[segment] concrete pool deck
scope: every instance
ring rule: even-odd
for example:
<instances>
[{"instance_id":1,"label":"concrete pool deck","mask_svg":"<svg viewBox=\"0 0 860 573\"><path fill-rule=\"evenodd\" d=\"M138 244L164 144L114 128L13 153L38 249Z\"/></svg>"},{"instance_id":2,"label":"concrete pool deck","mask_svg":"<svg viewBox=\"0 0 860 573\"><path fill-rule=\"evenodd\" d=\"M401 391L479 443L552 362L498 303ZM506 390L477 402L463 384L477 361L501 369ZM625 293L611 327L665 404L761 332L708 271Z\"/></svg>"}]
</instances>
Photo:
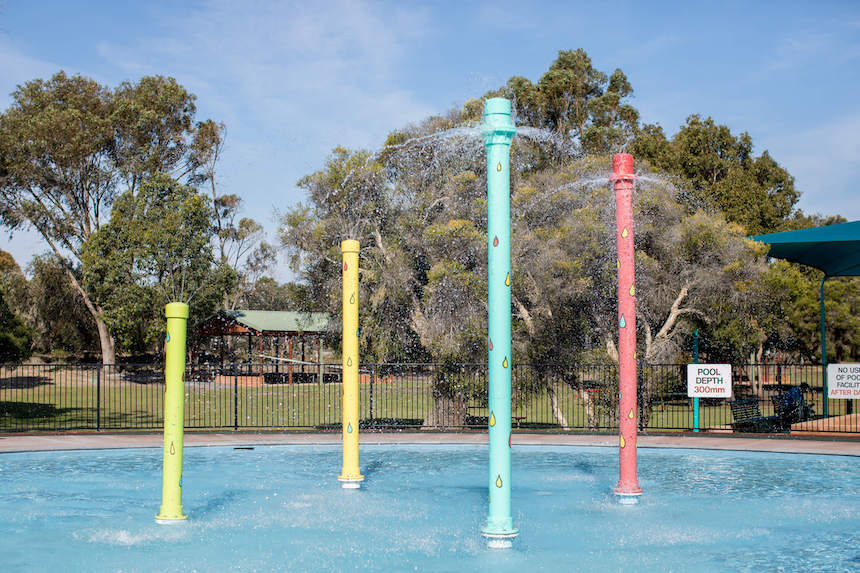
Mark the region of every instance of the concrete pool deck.
<instances>
[{"instance_id":1,"label":"concrete pool deck","mask_svg":"<svg viewBox=\"0 0 860 573\"><path fill-rule=\"evenodd\" d=\"M789 453L860 456L860 439L802 439L778 437L744 436L639 435L638 443L639 448L669 448L754 451ZM157 448L163 446L163 436L159 433L62 434L0 434L0 453L32 451L75 450L129 448ZM222 446L302 445L341 444L341 433L302 432L186 432L183 443L187 447ZM447 433L414 431L410 432L374 432L366 431L361 434L361 445L394 444L487 444L487 434L478 432ZM533 445L618 447L618 437L613 434L576 434L514 433L512 439L513 445Z\"/></svg>"}]
</instances>

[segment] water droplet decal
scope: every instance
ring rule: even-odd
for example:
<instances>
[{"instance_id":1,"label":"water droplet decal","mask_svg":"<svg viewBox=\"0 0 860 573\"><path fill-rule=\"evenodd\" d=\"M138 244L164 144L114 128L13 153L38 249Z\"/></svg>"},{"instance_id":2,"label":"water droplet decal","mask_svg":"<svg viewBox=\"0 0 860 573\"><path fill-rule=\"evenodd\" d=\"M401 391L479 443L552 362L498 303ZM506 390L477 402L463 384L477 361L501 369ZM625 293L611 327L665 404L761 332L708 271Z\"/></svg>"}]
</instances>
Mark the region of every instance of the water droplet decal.
<instances>
[{"instance_id":1,"label":"water droplet decal","mask_svg":"<svg viewBox=\"0 0 860 573\"><path fill-rule=\"evenodd\" d=\"M489 343L489 350L492 351L493 349L493 343L491 339L488 339Z\"/></svg>"},{"instance_id":2,"label":"water droplet decal","mask_svg":"<svg viewBox=\"0 0 860 573\"><path fill-rule=\"evenodd\" d=\"M626 445L626 443L623 435L620 435L620 448L622 448L623 449Z\"/></svg>"},{"instance_id":3,"label":"water droplet decal","mask_svg":"<svg viewBox=\"0 0 860 573\"><path fill-rule=\"evenodd\" d=\"M350 297L349 302L351 304L355 304L355 293L352 293Z\"/></svg>"},{"instance_id":4,"label":"water droplet decal","mask_svg":"<svg viewBox=\"0 0 860 573\"><path fill-rule=\"evenodd\" d=\"M502 166L500 162L499 161L496 168L497 172L501 172L502 170Z\"/></svg>"},{"instance_id":5,"label":"water droplet decal","mask_svg":"<svg viewBox=\"0 0 860 573\"><path fill-rule=\"evenodd\" d=\"M346 261L344 261L343 266L343 270L346 271L348 270L348 265Z\"/></svg>"},{"instance_id":6,"label":"water droplet decal","mask_svg":"<svg viewBox=\"0 0 860 573\"><path fill-rule=\"evenodd\" d=\"M175 451L174 442L171 441L169 451L170 455L175 455Z\"/></svg>"},{"instance_id":7,"label":"water droplet decal","mask_svg":"<svg viewBox=\"0 0 860 573\"><path fill-rule=\"evenodd\" d=\"M497 236L495 236L492 243L494 247L497 247L499 244L499 240Z\"/></svg>"},{"instance_id":8,"label":"water droplet decal","mask_svg":"<svg viewBox=\"0 0 860 573\"><path fill-rule=\"evenodd\" d=\"M624 228L621 234L622 238L626 238L627 237L629 233L627 228Z\"/></svg>"},{"instance_id":9,"label":"water droplet decal","mask_svg":"<svg viewBox=\"0 0 860 573\"><path fill-rule=\"evenodd\" d=\"M625 328L626 326L626 321L624 315L622 314L620 318L619 324L620 328Z\"/></svg>"},{"instance_id":10,"label":"water droplet decal","mask_svg":"<svg viewBox=\"0 0 860 573\"><path fill-rule=\"evenodd\" d=\"M489 425L490 427L494 427L496 422L493 411L491 414L489 420Z\"/></svg>"},{"instance_id":11,"label":"water droplet decal","mask_svg":"<svg viewBox=\"0 0 860 573\"><path fill-rule=\"evenodd\" d=\"M506 286L510 286L511 284L511 282L510 273L508 273L506 278L505 283Z\"/></svg>"},{"instance_id":12,"label":"water droplet decal","mask_svg":"<svg viewBox=\"0 0 860 573\"><path fill-rule=\"evenodd\" d=\"M621 266L621 262L622 261L618 260L616 262L617 269L620 270Z\"/></svg>"},{"instance_id":13,"label":"water droplet decal","mask_svg":"<svg viewBox=\"0 0 860 573\"><path fill-rule=\"evenodd\" d=\"M347 366L350 367L352 366L352 358L350 357L348 357L347 362Z\"/></svg>"},{"instance_id":14,"label":"water droplet decal","mask_svg":"<svg viewBox=\"0 0 860 573\"><path fill-rule=\"evenodd\" d=\"M169 342L170 340L170 333L168 332L166 336L166 342Z\"/></svg>"},{"instance_id":15,"label":"water droplet decal","mask_svg":"<svg viewBox=\"0 0 860 573\"><path fill-rule=\"evenodd\" d=\"M509 438L508 443L510 449L511 446L511 442L512 434L509 433Z\"/></svg>"},{"instance_id":16,"label":"water droplet decal","mask_svg":"<svg viewBox=\"0 0 860 573\"><path fill-rule=\"evenodd\" d=\"M628 414L628 418L630 419L634 419L635 416L634 409L631 408L631 409Z\"/></svg>"},{"instance_id":17,"label":"water droplet decal","mask_svg":"<svg viewBox=\"0 0 860 573\"><path fill-rule=\"evenodd\" d=\"M351 424L352 423L348 423L347 432L351 434L353 431Z\"/></svg>"},{"instance_id":18,"label":"water droplet decal","mask_svg":"<svg viewBox=\"0 0 860 573\"><path fill-rule=\"evenodd\" d=\"M508 368L508 364L507 357L505 357L502 364L503 368Z\"/></svg>"},{"instance_id":19,"label":"water droplet decal","mask_svg":"<svg viewBox=\"0 0 860 573\"><path fill-rule=\"evenodd\" d=\"M359 337L360 329L357 329L356 332L356 337Z\"/></svg>"},{"instance_id":20,"label":"water droplet decal","mask_svg":"<svg viewBox=\"0 0 860 573\"><path fill-rule=\"evenodd\" d=\"M495 483L495 484L497 488L501 488L503 484L503 483L499 474Z\"/></svg>"},{"instance_id":21,"label":"water droplet decal","mask_svg":"<svg viewBox=\"0 0 860 573\"><path fill-rule=\"evenodd\" d=\"M635 296L635 286L631 285L629 292L630 296Z\"/></svg>"}]
</instances>

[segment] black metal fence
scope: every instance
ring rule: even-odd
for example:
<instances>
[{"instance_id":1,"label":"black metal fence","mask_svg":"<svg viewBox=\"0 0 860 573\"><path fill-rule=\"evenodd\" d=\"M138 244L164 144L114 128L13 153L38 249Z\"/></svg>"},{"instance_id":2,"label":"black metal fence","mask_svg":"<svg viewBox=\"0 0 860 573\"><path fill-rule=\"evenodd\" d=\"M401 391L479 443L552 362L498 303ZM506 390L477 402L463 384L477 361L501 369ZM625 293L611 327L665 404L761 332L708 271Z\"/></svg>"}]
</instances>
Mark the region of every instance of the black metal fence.
<instances>
[{"instance_id":1,"label":"black metal fence","mask_svg":"<svg viewBox=\"0 0 860 573\"><path fill-rule=\"evenodd\" d=\"M112 365L44 364L0 366L0 431L127 430L157 430L162 428L164 381L161 365ZM254 429L299 428L336 430L341 424L341 370L339 365L240 364L226 366L190 366L185 375L185 427L191 429ZM399 428L454 429L487 427L487 364L374 364L361 366L359 378L362 427L384 429ZM848 433L860 433L860 416L852 416L851 400L828 400L828 419L820 420L825 408L820 365L776 364L733 365L733 397L700 399L700 432L754 431L804 431ZM563 430L610 431L618 428L618 384L615 364L519 364L512 367L513 430ZM640 428L645 431L690 431L694 429L693 399L686 397L686 364L639 364L638 395ZM744 424L750 419L775 420L781 416L780 402L791 388L803 399L803 416L781 424ZM745 400L744 421L731 405Z\"/></svg>"}]
</instances>

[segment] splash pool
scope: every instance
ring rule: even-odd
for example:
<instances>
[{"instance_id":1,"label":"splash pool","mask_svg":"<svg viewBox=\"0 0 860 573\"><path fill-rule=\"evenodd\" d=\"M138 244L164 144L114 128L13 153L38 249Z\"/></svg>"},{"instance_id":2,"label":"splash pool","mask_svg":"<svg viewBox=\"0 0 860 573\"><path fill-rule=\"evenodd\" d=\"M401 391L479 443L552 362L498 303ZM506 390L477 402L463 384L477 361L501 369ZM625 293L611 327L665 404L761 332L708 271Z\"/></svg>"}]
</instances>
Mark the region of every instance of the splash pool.
<instances>
[{"instance_id":1,"label":"splash pool","mask_svg":"<svg viewBox=\"0 0 860 573\"><path fill-rule=\"evenodd\" d=\"M486 446L383 445L362 447L362 470L367 478L361 490L343 490L337 480L341 452L337 446L258 446L254 449L188 448L185 453L183 504L190 521L177 526L158 526L153 519L160 501L161 449L13 453L0 455L0 547L5 571L347 571L524 571L854 571L860 567L860 464L857 457L691 450L640 449L639 481L646 493L637 506L620 506L610 493L618 474L617 452L607 447L526 446L513 448L513 511L520 535L511 551L489 551L479 532L487 513Z\"/></svg>"}]
</instances>

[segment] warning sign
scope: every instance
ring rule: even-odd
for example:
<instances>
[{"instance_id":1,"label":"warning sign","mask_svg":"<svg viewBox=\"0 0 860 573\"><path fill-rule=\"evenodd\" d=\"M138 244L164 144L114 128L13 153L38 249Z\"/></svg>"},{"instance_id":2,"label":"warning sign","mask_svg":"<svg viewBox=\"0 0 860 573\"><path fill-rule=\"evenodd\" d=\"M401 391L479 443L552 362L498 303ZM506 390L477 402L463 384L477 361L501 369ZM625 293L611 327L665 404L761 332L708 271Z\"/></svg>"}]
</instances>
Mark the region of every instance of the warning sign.
<instances>
[{"instance_id":1,"label":"warning sign","mask_svg":"<svg viewBox=\"0 0 860 573\"><path fill-rule=\"evenodd\" d=\"M860 399L860 363L843 363L841 364L828 364L827 369L828 398L841 399Z\"/></svg>"},{"instance_id":2,"label":"warning sign","mask_svg":"<svg viewBox=\"0 0 860 573\"><path fill-rule=\"evenodd\" d=\"M687 393L689 397L726 398L731 396L731 364L687 364Z\"/></svg>"}]
</instances>

